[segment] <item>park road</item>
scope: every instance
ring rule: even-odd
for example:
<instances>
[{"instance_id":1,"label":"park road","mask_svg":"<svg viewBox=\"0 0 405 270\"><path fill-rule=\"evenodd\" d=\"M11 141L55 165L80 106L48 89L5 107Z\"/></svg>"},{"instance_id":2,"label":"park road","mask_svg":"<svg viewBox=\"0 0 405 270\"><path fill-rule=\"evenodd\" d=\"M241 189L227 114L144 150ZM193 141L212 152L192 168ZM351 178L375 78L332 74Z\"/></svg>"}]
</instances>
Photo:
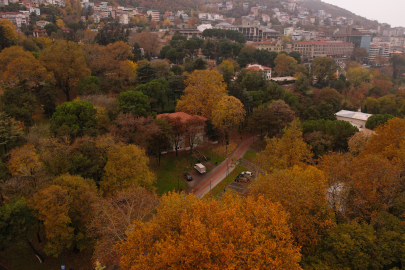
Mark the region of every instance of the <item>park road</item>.
<instances>
[{"instance_id":1,"label":"park road","mask_svg":"<svg viewBox=\"0 0 405 270\"><path fill-rule=\"evenodd\" d=\"M233 172L234 167L231 166L232 159L237 159L242 158L249 147L254 141L255 137L249 137L240 143L230 156L228 158L228 163L226 159L216 168L212 171L206 175L205 179L194 189L194 193L197 197L201 198L209 192L213 188L221 182L227 175L227 167L229 166L229 173ZM230 181L234 181L231 178Z\"/></svg>"}]
</instances>

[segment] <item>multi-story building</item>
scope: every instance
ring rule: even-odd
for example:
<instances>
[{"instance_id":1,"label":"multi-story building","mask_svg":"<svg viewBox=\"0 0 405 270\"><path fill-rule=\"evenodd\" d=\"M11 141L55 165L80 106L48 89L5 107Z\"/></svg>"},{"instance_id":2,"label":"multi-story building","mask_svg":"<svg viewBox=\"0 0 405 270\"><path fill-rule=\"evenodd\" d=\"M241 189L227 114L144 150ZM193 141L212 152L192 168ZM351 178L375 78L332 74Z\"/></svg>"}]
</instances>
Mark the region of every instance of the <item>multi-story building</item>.
<instances>
[{"instance_id":1,"label":"multi-story building","mask_svg":"<svg viewBox=\"0 0 405 270\"><path fill-rule=\"evenodd\" d=\"M247 10L248 8L249 10L249 4L250 3L247 2L243 3L243 8Z\"/></svg>"},{"instance_id":2,"label":"multi-story building","mask_svg":"<svg viewBox=\"0 0 405 270\"><path fill-rule=\"evenodd\" d=\"M383 44L381 43L379 44L372 44L370 47L368 60L370 61L374 61L378 55L381 55L385 58L389 58L390 54L390 47L388 43L387 44Z\"/></svg>"},{"instance_id":3,"label":"multi-story building","mask_svg":"<svg viewBox=\"0 0 405 270\"><path fill-rule=\"evenodd\" d=\"M310 41L305 41L293 43L291 50L299 52L302 56L304 58L308 59L312 59L316 57L330 57L332 58L347 57L351 55L354 49L354 44L348 42L342 41L332 41L324 39L318 39Z\"/></svg>"},{"instance_id":4,"label":"multi-story building","mask_svg":"<svg viewBox=\"0 0 405 270\"><path fill-rule=\"evenodd\" d=\"M9 20L19 28L24 24L27 25L29 24L29 16L30 15L17 12L6 12L1 15L2 18L7 19Z\"/></svg>"},{"instance_id":5,"label":"multi-story building","mask_svg":"<svg viewBox=\"0 0 405 270\"><path fill-rule=\"evenodd\" d=\"M157 22L161 21L160 20L160 14L158 10L148 10L147 13L148 16L151 16L151 19L156 21Z\"/></svg>"},{"instance_id":6,"label":"multi-story building","mask_svg":"<svg viewBox=\"0 0 405 270\"><path fill-rule=\"evenodd\" d=\"M364 30L364 31L350 27L346 27L333 34L332 39L337 40L353 43L356 47L362 47L366 49L368 53L370 48L371 42L371 36L367 30Z\"/></svg>"},{"instance_id":7,"label":"multi-story building","mask_svg":"<svg viewBox=\"0 0 405 270\"><path fill-rule=\"evenodd\" d=\"M254 42L253 45L256 49L263 49L263 50L279 52L283 51L283 44L281 40L282 39L268 39L270 40L266 40L258 42Z\"/></svg>"},{"instance_id":8,"label":"multi-story building","mask_svg":"<svg viewBox=\"0 0 405 270\"><path fill-rule=\"evenodd\" d=\"M242 17L242 26L239 26L239 30L238 31L243 33L246 37L246 40L249 41L257 42L273 38L277 39L280 35L280 32L274 30L267 27L261 26L259 21L253 19L253 18L249 16L246 16Z\"/></svg>"},{"instance_id":9,"label":"multi-story building","mask_svg":"<svg viewBox=\"0 0 405 270\"><path fill-rule=\"evenodd\" d=\"M288 36L293 34L294 30L294 27L286 27L288 28L284 28L284 35Z\"/></svg>"},{"instance_id":10,"label":"multi-story building","mask_svg":"<svg viewBox=\"0 0 405 270\"><path fill-rule=\"evenodd\" d=\"M30 14L34 12L37 16L40 16L41 15L40 10L39 8L30 7L29 10L29 12Z\"/></svg>"},{"instance_id":11,"label":"multi-story building","mask_svg":"<svg viewBox=\"0 0 405 270\"><path fill-rule=\"evenodd\" d=\"M223 15L219 14L211 13L199 13L198 16L200 20L207 21L222 20L224 19Z\"/></svg>"},{"instance_id":12,"label":"multi-story building","mask_svg":"<svg viewBox=\"0 0 405 270\"><path fill-rule=\"evenodd\" d=\"M0 0L0 6L2 6L9 5L9 1L7 0Z\"/></svg>"}]
</instances>

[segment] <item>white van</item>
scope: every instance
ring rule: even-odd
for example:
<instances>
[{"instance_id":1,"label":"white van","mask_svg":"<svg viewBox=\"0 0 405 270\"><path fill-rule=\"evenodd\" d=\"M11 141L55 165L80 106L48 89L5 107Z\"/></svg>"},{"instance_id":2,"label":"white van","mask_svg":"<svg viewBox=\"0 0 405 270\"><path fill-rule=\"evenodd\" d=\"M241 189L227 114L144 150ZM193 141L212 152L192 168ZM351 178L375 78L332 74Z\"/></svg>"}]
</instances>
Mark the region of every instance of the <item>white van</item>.
<instances>
[{"instance_id":1,"label":"white van","mask_svg":"<svg viewBox=\"0 0 405 270\"><path fill-rule=\"evenodd\" d=\"M194 165L194 169L195 169L201 174L207 173L206 172L206 167L200 163Z\"/></svg>"}]
</instances>

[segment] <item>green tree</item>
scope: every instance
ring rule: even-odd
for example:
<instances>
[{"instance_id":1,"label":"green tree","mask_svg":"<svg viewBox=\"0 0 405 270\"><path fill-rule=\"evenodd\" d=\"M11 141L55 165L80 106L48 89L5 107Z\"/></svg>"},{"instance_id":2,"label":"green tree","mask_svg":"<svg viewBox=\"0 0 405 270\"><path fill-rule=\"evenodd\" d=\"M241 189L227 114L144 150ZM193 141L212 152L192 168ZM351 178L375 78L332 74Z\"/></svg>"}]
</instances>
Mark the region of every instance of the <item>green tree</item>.
<instances>
[{"instance_id":1,"label":"green tree","mask_svg":"<svg viewBox=\"0 0 405 270\"><path fill-rule=\"evenodd\" d=\"M119 107L119 112L124 113L130 113L134 116L137 117L144 116L148 116L150 113L150 105L148 96L144 94L140 91L127 91L120 94L118 99Z\"/></svg>"},{"instance_id":2,"label":"green tree","mask_svg":"<svg viewBox=\"0 0 405 270\"><path fill-rule=\"evenodd\" d=\"M97 117L96 119L97 110L93 106L93 104L87 101L74 101L70 102L66 102L56 108L56 111L53 115L50 121L51 125L50 128L52 133L56 135L61 136L68 135L71 139L78 137L86 135L94 136L98 134L97 123Z\"/></svg>"},{"instance_id":3,"label":"green tree","mask_svg":"<svg viewBox=\"0 0 405 270\"><path fill-rule=\"evenodd\" d=\"M302 123L303 134L306 135L310 133L316 132L320 132L331 137L333 142L332 146L335 151L348 151L348 142L349 138L353 136L357 132L359 131L357 127L353 126L350 122L339 120L335 121L327 120L318 120L306 121Z\"/></svg>"},{"instance_id":4,"label":"green tree","mask_svg":"<svg viewBox=\"0 0 405 270\"><path fill-rule=\"evenodd\" d=\"M135 88L136 93L137 92L141 92L145 95L149 97L149 102L152 110L153 105L156 105L153 107L156 107L161 106L162 110L163 111L165 103L166 103L166 94L167 94L169 90L169 86L166 80L161 78L162 79L157 79L141 85Z\"/></svg>"},{"instance_id":5,"label":"green tree","mask_svg":"<svg viewBox=\"0 0 405 270\"><path fill-rule=\"evenodd\" d=\"M32 117L35 112L37 108L36 98L31 92L27 91L22 87L16 86L5 91L1 98L0 97L1 103L1 111L19 121L23 122L25 126L29 127L33 125L34 122Z\"/></svg>"},{"instance_id":6,"label":"green tree","mask_svg":"<svg viewBox=\"0 0 405 270\"><path fill-rule=\"evenodd\" d=\"M157 79L157 70L153 67L151 66L149 62L143 65L139 65L136 71L137 71L137 80L140 84L144 84L149 82L155 79Z\"/></svg>"},{"instance_id":7,"label":"green tree","mask_svg":"<svg viewBox=\"0 0 405 270\"><path fill-rule=\"evenodd\" d=\"M380 114L375 114L373 115L367 119L366 126L366 128L371 129L373 130L379 126L384 124L389 120L393 118L394 118L394 116L389 114L382 115Z\"/></svg>"},{"instance_id":8,"label":"green tree","mask_svg":"<svg viewBox=\"0 0 405 270\"><path fill-rule=\"evenodd\" d=\"M312 72L313 76L315 76L317 80L317 84L321 86L325 86L329 85L329 81L334 79L335 77L335 72L337 71L338 67L333 59L328 57L317 57L312 61L313 65Z\"/></svg>"},{"instance_id":9,"label":"green tree","mask_svg":"<svg viewBox=\"0 0 405 270\"><path fill-rule=\"evenodd\" d=\"M294 86L294 90L299 93L305 95L306 95L309 90L310 90L310 86L308 77L304 75L300 75L296 81Z\"/></svg>"},{"instance_id":10,"label":"green tree","mask_svg":"<svg viewBox=\"0 0 405 270\"><path fill-rule=\"evenodd\" d=\"M100 88L101 82L100 78L99 78L95 76L89 76L85 78L79 83L77 88L80 95L87 95L96 94L100 94Z\"/></svg>"}]
</instances>

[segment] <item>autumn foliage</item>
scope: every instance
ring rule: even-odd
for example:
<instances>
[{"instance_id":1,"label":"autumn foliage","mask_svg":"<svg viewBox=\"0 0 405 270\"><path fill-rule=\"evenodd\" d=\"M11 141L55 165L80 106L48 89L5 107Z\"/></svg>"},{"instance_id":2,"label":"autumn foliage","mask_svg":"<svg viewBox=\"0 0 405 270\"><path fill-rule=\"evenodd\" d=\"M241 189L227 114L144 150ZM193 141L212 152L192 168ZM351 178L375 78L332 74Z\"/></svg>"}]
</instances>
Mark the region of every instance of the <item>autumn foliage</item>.
<instances>
[{"instance_id":1,"label":"autumn foliage","mask_svg":"<svg viewBox=\"0 0 405 270\"><path fill-rule=\"evenodd\" d=\"M146 269L165 268L188 269L248 269L252 268L263 269L301 269L298 263L300 259L299 249L294 246L290 230L287 222L288 216L279 205L260 197L256 200L249 198L236 197L228 194L221 201L199 200L192 195L170 194L162 197L155 216L149 221L142 223L136 222L132 230L127 231L127 240L122 242L119 246L119 252L121 256L121 269Z\"/></svg>"}]
</instances>

